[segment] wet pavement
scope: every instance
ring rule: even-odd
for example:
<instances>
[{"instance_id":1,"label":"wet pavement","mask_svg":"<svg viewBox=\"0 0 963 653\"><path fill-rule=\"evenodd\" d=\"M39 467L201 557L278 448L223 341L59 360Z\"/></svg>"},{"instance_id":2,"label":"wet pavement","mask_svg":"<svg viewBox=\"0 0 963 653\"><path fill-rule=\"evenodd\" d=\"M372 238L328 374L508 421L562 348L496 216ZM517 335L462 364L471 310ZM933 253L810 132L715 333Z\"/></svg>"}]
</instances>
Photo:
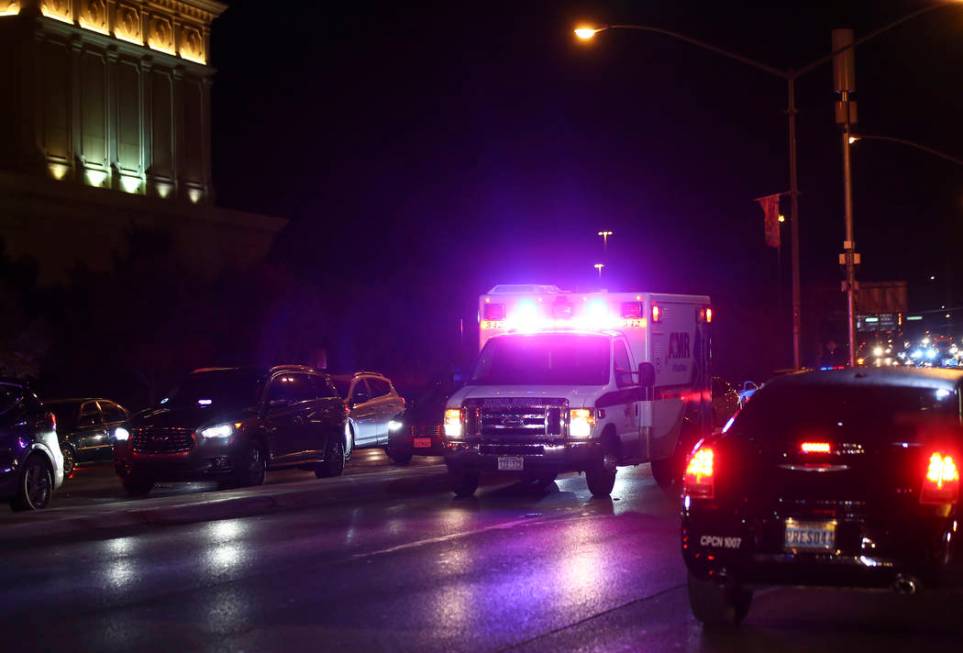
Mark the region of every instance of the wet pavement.
<instances>
[{"instance_id":1,"label":"wet pavement","mask_svg":"<svg viewBox=\"0 0 963 653\"><path fill-rule=\"evenodd\" d=\"M960 597L940 594L905 597L884 593L772 590L760 593L742 630L707 636L689 614L679 551L676 503L655 486L647 466L620 470L612 501L592 499L578 475L566 475L546 491L490 478L474 500L454 500L447 489L444 468L429 464L399 470L372 453L370 461L355 460L351 476L324 481L341 490L328 506L242 518L96 534L24 546L0 542L0 625L8 635L3 650L104 651L274 651L278 650L531 651L581 650L590 651L898 651L933 645L955 651L963 631L957 616ZM179 488L204 502L219 493ZM275 477L277 484L311 482Z\"/></svg>"}]
</instances>

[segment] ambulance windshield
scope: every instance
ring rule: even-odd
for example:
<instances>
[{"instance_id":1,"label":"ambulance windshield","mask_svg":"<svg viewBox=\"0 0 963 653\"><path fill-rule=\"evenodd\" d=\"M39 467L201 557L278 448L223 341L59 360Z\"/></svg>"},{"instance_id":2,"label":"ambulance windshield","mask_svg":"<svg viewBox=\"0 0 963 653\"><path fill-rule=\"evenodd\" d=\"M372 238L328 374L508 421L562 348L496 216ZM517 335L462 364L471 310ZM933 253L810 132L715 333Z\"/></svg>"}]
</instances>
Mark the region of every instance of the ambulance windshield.
<instances>
[{"instance_id":1,"label":"ambulance windshield","mask_svg":"<svg viewBox=\"0 0 963 653\"><path fill-rule=\"evenodd\" d=\"M574 334L535 334L502 336L488 341L482 351L470 383L474 385L602 385L609 383L610 363L610 339L605 336Z\"/></svg>"}]
</instances>

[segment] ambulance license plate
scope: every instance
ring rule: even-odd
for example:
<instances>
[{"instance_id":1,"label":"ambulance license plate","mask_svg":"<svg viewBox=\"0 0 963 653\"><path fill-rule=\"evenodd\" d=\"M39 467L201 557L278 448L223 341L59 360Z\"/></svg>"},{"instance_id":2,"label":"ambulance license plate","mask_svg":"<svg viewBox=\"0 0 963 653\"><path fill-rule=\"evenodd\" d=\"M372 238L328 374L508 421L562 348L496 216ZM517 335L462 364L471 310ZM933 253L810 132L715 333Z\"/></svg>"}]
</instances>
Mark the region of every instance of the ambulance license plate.
<instances>
[{"instance_id":1,"label":"ambulance license plate","mask_svg":"<svg viewBox=\"0 0 963 653\"><path fill-rule=\"evenodd\" d=\"M524 458L521 456L500 456L498 459L498 471L522 471L524 467Z\"/></svg>"},{"instance_id":2,"label":"ambulance license plate","mask_svg":"<svg viewBox=\"0 0 963 653\"><path fill-rule=\"evenodd\" d=\"M413 448L431 448L432 444L432 439L429 437L421 438L423 437L417 437L413 439Z\"/></svg>"},{"instance_id":3,"label":"ambulance license plate","mask_svg":"<svg viewBox=\"0 0 963 653\"><path fill-rule=\"evenodd\" d=\"M801 522L789 519L785 524L784 546L785 550L806 551L832 551L835 547L836 521L818 522Z\"/></svg>"}]
</instances>

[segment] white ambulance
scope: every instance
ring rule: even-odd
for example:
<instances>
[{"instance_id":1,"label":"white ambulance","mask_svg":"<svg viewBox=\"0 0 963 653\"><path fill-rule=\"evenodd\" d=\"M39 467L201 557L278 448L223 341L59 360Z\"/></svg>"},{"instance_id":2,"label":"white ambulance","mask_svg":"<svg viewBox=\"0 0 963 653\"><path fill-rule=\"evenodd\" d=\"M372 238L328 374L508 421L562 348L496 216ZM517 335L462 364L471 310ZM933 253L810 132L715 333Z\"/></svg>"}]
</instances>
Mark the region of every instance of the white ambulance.
<instances>
[{"instance_id":1,"label":"white ambulance","mask_svg":"<svg viewBox=\"0 0 963 653\"><path fill-rule=\"evenodd\" d=\"M498 285L479 299L480 353L468 383L448 399L444 417L446 460L456 496L470 496L476 491L481 471L510 472L545 487L561 472L584 471L588 487L594 496L608 496L613 489L617 467L650 462L656 480L665 487L681 476L684 459L693 444L712 429L710 364L712 310L709 297L645 292L568 292L551 285Z\"/></svg>"}]
</instances>

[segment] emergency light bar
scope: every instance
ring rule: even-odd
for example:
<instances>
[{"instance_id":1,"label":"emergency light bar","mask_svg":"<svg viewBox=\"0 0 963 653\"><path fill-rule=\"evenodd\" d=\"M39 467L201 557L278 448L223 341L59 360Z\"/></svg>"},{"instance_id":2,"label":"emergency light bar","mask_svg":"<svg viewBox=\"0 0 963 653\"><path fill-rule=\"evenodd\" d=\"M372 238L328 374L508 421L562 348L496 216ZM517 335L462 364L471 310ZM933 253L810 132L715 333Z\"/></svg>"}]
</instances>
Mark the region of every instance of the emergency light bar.
<instances>
[{"instance_id":1,"label":"emergency light bar","mask_svg":"<svg viewBox=\"0 0 963 653\"><path fill-rule=\"evenodd\" d=\"M603 296L594 297L584 296L578 305L561 298L547 306L541 297L520 297L510 308L504 303L485 303L482 310L481 329L527 333L549 330L569 329L595 331L629 328L647 328L647 320L643 313L642 302L620 302L615 310Z\"/></svg>"}]
</instances>

